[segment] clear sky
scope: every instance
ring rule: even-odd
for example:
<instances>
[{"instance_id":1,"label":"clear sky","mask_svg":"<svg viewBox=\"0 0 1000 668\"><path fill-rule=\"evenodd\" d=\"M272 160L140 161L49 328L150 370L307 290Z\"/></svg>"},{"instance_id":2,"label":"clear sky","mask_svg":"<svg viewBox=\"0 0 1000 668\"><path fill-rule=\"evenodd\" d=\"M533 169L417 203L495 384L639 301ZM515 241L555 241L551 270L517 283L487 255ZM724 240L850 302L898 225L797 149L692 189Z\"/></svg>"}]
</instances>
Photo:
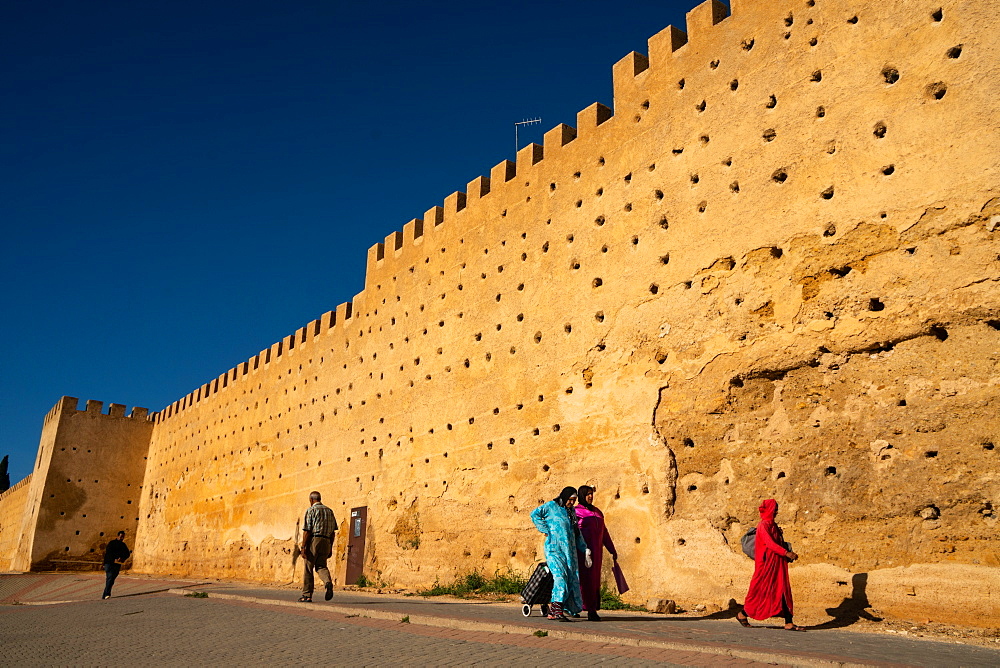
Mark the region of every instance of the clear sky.
<instances>
[{"instance_id":1,"label":"clear sky","mask_svg":"<svg viewBox=\"0 0 1000 668\"><path fill-rule=\"evenodd\" d=\"M367 248L514 154L513 121L540 116L544 123L522 133L522 145L562 122L575 126L576 112L597 101L611 106L611 66L631 50L646 52L646 39L670 23L684 28L684 15L696 0L532 2L348 2L227 0L152 2L37 1L4 3L0 11L0 335L5 353L0 376L0 455L11 455L11 482L22 479L33 467L43 417L61 395L160 409L361 291Z\"/></svg>"}]
</instances>

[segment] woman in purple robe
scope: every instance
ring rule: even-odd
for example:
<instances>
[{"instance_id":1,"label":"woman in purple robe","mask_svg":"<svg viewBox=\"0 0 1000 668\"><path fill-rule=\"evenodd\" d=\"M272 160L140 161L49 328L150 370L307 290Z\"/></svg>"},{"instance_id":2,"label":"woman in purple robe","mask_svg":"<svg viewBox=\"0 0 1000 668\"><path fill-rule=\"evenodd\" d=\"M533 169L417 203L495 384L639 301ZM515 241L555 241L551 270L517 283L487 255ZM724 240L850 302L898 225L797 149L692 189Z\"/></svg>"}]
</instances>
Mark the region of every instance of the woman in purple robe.
<instances>
[{"instance_id":1,"label":"woman in purple robe","mask_svg":"<svg viewBox=\"0 0 1000 668\"><path fill-rule=\"evenodd\" d=\"M597 612L600 607L601 598L600 593L603 555L603 547L607 549L616 562L618 557L617 551L605 525L604 515L600 509L593 505L594 495L594 488L583 484L578 491L579 504L576 509L576 513L581 534L591 554L592 564L588 569L580 559L580 585L584 607L589 621L602 621Z\"/></svg>"}]
</instances>

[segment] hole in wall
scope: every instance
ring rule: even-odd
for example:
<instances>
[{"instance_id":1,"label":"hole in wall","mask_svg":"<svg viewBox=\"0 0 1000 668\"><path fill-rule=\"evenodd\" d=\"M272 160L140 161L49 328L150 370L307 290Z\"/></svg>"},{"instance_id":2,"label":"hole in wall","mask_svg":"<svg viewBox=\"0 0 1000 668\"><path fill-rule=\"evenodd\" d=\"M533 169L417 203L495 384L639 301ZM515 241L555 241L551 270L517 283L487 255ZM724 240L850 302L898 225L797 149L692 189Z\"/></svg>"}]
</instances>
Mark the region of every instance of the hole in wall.
<instances>
[{"instance_id":1,"label":"hole in wall","mask_svg":"<svg viewBox=\"0 0 1000 668\"><path fill-rule=\"evenodd\" d=\"M929 328L929 333L940 341L945 341L949 336L949 331L944 327L939 325L935 325Z\"/></svg>"},{"instance_id":2,"label":"hole in wall","mask_svg":"<svg viewBox=\"0 0 1000 668\"><path fill-rule=\"evenodd\" d=\"M945 83L941 82L936 82L927 86L926 92L929 97L935 100L941 100L945 95L947 91L947 87Z\"/></svg>"},{"instance_id":3,"label":"hole in wall","mask_svg":"<svg viewBox=\"0 0 1000 668\"><path fill-rule=\"evenodd\" d=\"M786 477L786 475L784 471L779 471L776 476L776 478L780 479Z\"/></svg>"},{"instance_id":4,"label":"hole in wall","mask_svg":"<svg viewBox=\"0 0 1000 668\"><path fill-rule=\"evenodd\" d=\"M890 85L895 84L899 80L900 76L898 71L895 67L887 66L882 69L881 74L885 82Z\"/></svg>"},{"instance_id":5,"label":"hole in wall","mask_svg":"<svg viewBox=\"0 0 1000 668\"><path fill-rule=\"evenodd\" d=\"M881 121L876 123L873 129L873 135L879 139L884 138L887 132L887 125Z\"/></svg>"},{"instance_id":6,"label":"hole in wall","mask_svg":"<svg viewBox=\"0 0 1000 668\"><path fill-rule=\"evenodd\" d=\"M956 59L960 57L963 49L963 45L961 44L951 48L946 52L946 56L951 59Z\"/></svg>"},{"instance_id":7,"label":"hole in wall","mask_svg":"<svg viewBox=\"0 0 1000 668\"><path fill-rule=\"evenodd\" d=\"M809 44L810 46L815 47L818 43L818 39L815 37L811 38L810 37Z\"/></svg>"},{"instance_id":8,"label":"hole in wall","mask_svg":"<svg viewBox=\"0 0 1000 668\"><path fill-rule=\"evenodd\" d=\"M880 299L876 298L870 298L869 301L868 310L877 312L885 309L885 305Z\"/></svg>"},{"instance_id":9,"label":"hole in wall","mask_svg":"<svg viewBox=\"0 0 1000 668\"><path fill-rule=\"evenodd\" d=\"M763 132L762 137L766 142L772 142L776 137L776 131L772 128L768 129Z\"/></svg>"},{"instance_id":10,"label":"hole in wall","mask_svg":"<svg viewBox=\"0 0 1000 668\"><path fill-rule=\"evenodd\" d=\"M824 472L826 476L832 476L837 474L837 471L836 467L832 466L827 466Z\"/></svg>"},{"instance_id":11,"label":"hole in wall","mask_svg":"<svg viewBox=\"0 0 1000 668\"><path fill-rule=\"evenodd\" d=\"M753 48L755 41L752 37L751 39L744 40L741 44L741 48L745 51L749 51Z\"/></svg>"},{"instance_id":12,"label":"hole in wall","mask_svg":"<svg viewBox=\"0 0 1000 668\"><path fill-rule=\"evenodd\" d=\"M825 107L821 106L818 106L815 114L817 118L824 118L826 114L826 112Z\"/></svg>"},{"instance_id":13,"label":"hole in wall","mask_svg":"<svg viewBox=\"0 0 1000 668\"><path fill-rule=\"evenodd\" d=\"M941 22L943 19L943 10L940 8L933 12L932 11L931 17L934 22Z\"/></svg>"},{"instance_id":14,"label":"hole in wall","mask_svg":"<svg viewBox=\"0 0 1000 668\"><path fill-rule=\"evenodd\" d=\"M697 209L699 213L703 213L706 211L707 207L707 201L703 201L698 204Z\"/></svg>"},{"instance_id":15,"label":"hole in wall","mask_svg":"<svg viewBox=\"0 0 1000 668\"><path fill-rule=\"evenodd\" d=\"M824 199L828 200L833 198L834 194L834 190L833 186L832 186L821 192L820 196Z\"/></svg>"},{"instance_id":16,"label":"hole in wall","mask_svg":"<svg viewBox=\"0 0 1000 668\"><path fill-rule=\"evenodd\" d=\"M938 451L934 450L929 450L924 453L925 458L936 458L938 455Z\"/></svg>"},{"instance_id":17,"label":"hole in wall","mask_svg":"<svg viewBox=\"0 0 1000 668\"><path fill-rule=\"evenodd\" d=\"M771 109L775 108L777 103L777 98L773 94L769 96L768 100L765 104L765 108Z\"/></svg>"},{"instance_id":18,"label":"hole in wall","mask_svg":"<svg viewBox=\"0 0 1000 668\"><path fill-rule=\"evenodd\" d=\"M740 191L740 186L738 182L739 181L735 181L730 184L729 188L730 188L731 192L735 193L739 193Z\"/></svg>"},{"instance_id":19,"label":"hole in wall","mask_svg":"<svg viewBox=\"0 0 1000 668\"><path fill-rule=\"evenodd\" d=\"M771 177L774 182L779 183L783 183L787 180L788 176L787 172L784 168L780 168L773 173Z\"/></svg>"},{"instance_id":20,"label":"hole in wall","mask_svg":"<svg viewBox=\"0 0 1000 668\"><path fill-rule=\"evenodd\" d=\"M738 79L734 79L730 82L729 86L732 91L736 91L739 87L739 83Z\"/></svg>"},{"instance_id":21,"label":"hole in wall","mask_svg":"<svg viewBox=\"0 0 1000 668\"><path fill-rule=\"evenodd\" d=\"M852 16L851 18L847 19L847 23L852 24L857 24L859 20L859 16Z\"/></svg>"},{"instance_id":22,"label":"hole in wall","mask_svg":"<svg viewBox=\"0 0 1000 668\"><path fill-rule=\"evenodd\" d=\"M895 170L893 163L882 168L881 171L882 174L888 176L893 174Z\"/></svg>"}]
</instances>

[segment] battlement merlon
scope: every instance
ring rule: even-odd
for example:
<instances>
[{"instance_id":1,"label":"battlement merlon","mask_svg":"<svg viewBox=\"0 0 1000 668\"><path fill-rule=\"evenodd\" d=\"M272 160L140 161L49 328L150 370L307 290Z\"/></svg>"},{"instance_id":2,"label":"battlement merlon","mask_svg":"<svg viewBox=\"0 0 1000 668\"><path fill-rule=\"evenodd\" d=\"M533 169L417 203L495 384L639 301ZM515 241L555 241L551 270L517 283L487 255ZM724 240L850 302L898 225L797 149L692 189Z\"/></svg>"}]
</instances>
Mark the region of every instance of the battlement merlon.
<instances>
[{"instance_id":1,"label":"battlement merlon","mask_svg":"<svg viewBox=\"0 0 1000 668\"><path fill-rule=\"evenodd\" d=\"M531 168L543 159L544 155L544 151L543 146L533 143L531 143L518 151L516 157L516 173L520 176L526 175Z\"/></svg>"},{"instance_id":2,"label":"battlement merlon","mask_svg":"<svg viewBox=\"0 0 1000 668\"><path fill-rule=\"evenodd\" d=\"M491 183L504 183L515 178L516 174L516 164L509 160L504 160L493 167L490 173Z\"/></svg>"},{"instance_id":3,"label":"battlement merlon","mask_svg":"<svg viewBox=\"0 0 1000 668\"><path fill-rule=\"evenodd\" d=\"M712 40L712 28L717 24L730 16L729 8L717 0L706 0L686 13L687 37L689 42L693 44L700 44Z\"/></svg>"},{"instance_id":4,"label":"battlement merlon","mask_svg":"<svg viewBox=\"0 0 1000 668\"><path fill-rule=\"evenodd\" d=\"M588 137L592 135L596 128L612 117L612 112L610 108L603 104L599 103L594 103L577 113L577 131L579 136L584 137Z\"/></svg>"},{"instance_id":5,"label":"battlement merlon","mask_svg":"<svg viewBox=\"0 0 1000 668\"><path fill-rule=\"evenodd\" d=\"M543 134L543 146L547 154L551 155L556 152L564 146L577 138L577 131L574 127L564 124L560 124Z\"/></svg>"},{"instance_id":6,"label":"battlement merlon","mask_svg":"<svg viewBox=\"0 0 1000 668\"><path fill-rule=\"evenodd\" d=\"M471 200L477 200L486 196L491 190L491 178L480 176L467 184L467 198Z\"/></svg>"},{"instance_id":7,"label":"battlement merlon","mask_svg":"<svg viewBox=\"0 0 1000 668\"><path fill-rule=\"evenodd\" d=\"M406 223L403 228L404 242L409 242L415 245L422 242L424 225L424 220L415 218Z\"/></svg>"},{"instance_id":8,"label":"battlement merlon","mask_svg":"<svg viewBox=\"0 0 1000 668\"><path fill-rule=\"evenodd\" d=\"M627 109L630 109L637 105L640 97L645 95L643 84L645 77L639 76L649 71L649 58L644 54L633 51L614 64L612 70L614 107L616 115Z\"/></svg>"}]
</instances>

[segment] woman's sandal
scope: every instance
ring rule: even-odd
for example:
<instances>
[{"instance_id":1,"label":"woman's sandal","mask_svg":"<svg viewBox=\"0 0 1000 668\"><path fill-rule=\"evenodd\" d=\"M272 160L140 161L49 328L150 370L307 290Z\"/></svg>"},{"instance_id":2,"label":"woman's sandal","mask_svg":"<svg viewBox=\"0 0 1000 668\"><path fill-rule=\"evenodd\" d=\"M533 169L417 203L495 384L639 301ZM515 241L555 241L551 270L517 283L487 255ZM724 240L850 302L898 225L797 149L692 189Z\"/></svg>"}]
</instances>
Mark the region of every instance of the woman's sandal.
<instances>
[{"instance_id":1,"label":"woman's sandal","mask_svg":"<svg viewBox=\"0 0 1000 668\"><path fill-rule=\"evenodd\" d=\"M311 603L312 602L312 598L304 595L299 598L297 602L307 602Z\"/></svg>"},{"instance_id":2,"label":"woman's sandal","mask_svg":"<svg viewBox=\"0 0 1000 668\"><path fill-rule=\"evenodd\" d=\"M737 621L744 627L749 628L751 627L748 618L745 614L740 612L736 616Z\"/></svg>"},{"instance_id":3,"label":"woman's sandal","mask_svg":"<svg viewBox=\"0 0 1000 668\"><path fill-rule=\"evenodd\" d=\"M782 629L789 631L805 632L807 630L805 627L799 626L795 624L785 625Z\"/></svg>"}]
</instances>

